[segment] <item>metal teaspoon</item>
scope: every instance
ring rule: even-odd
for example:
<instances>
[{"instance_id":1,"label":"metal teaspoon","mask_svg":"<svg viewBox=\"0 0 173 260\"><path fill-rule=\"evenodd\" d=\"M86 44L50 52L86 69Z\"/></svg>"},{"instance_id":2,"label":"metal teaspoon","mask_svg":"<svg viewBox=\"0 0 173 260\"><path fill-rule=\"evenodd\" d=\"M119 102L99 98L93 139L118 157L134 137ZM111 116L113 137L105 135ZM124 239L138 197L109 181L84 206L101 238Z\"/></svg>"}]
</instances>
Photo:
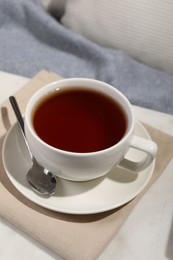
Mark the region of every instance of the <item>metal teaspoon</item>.
<instances>
[{"instance_id":1,"label":"metal teaspoon","mask_svg":"<svg viewBox=\"0 0 173 260\"><path fill-rule=\"evenodd\" d=\"M16 116L17 119L27 148L32 161L32 165L28 172L26 176L27 180L31 186L34 190L35 191L41 195L44 195L49 196L54 194L55 193L56 185L56 179L55 175L50 172L39 164L32 154L31 152L25 136L24 125L23 117L22 116L18 105L16 100L14 96L10 96L9 99Z\"/></svg>"}]
</instances>

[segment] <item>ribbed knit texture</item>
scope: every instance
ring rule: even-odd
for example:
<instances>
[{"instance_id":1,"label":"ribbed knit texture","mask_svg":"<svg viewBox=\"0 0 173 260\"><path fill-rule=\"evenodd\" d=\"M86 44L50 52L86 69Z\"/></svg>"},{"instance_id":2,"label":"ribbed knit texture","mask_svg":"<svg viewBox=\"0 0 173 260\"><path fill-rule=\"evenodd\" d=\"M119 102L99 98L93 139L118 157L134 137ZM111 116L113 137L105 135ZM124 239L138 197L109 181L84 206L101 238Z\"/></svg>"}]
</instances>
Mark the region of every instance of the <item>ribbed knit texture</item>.
<instances>
[{"instance_id":1,"label":"ribbed knit texture","mask_svg":"<svg viewBox=\"0 0 173 260\"><path fill-rule=\"evenodd\" d=\"M97 1L91 0L67 0L66 11L62 19L63 24L72 30L81 34L95 42L103 46L120 49L125 51L135 59L153 67L161 69L169 73L173 74L173 1L169 0L120 0L101 0Z\"/></svg>"}]
</instances>

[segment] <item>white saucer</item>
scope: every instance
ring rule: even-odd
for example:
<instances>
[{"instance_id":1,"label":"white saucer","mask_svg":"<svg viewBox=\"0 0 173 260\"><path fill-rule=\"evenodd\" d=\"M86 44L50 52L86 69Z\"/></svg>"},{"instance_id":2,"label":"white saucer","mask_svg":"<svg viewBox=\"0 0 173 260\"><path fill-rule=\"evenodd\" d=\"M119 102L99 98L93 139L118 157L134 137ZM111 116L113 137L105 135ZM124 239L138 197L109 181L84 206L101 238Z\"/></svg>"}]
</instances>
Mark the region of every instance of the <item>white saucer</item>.
<instances>
[{"instance_id":1,"label":"white saucer","mask_svg":"<svg viewBox=\"0 0 173 260\"><path fill-rule=\"evenodd\" d=\"M19 128L17 123L11 127L6 136L3 145L2 154L4 167L9 178L18 191L19 191L26 197L33 202L45 208L59 212L74 214L90 214L104 212L118 207L123 205L131 200L135 197L142 191L149 181L152 175L154 169L155 161L146 169L139 173L131 173L126 170L115 168L105 177L99 178L95 180L84 182L73 182L61 179L58 179L56 192L54 196L47 198L42 197L33 192L26 179L26 175L31 163ZM145 128L139 123L137 123L135 130L136 135L150 139L149 135ZM138 160L144 154L131 148L128 153L128 157Z\"/></svg>"}]
</instances>

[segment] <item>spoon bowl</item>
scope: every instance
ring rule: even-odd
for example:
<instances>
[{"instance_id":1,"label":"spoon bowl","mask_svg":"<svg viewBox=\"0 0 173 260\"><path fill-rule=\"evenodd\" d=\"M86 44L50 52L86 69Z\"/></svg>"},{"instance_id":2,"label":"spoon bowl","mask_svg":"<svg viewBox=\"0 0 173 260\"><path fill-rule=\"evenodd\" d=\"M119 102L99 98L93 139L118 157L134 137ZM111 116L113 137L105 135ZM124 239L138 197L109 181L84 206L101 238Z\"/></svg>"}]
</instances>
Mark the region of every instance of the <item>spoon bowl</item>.
<instances>
[{"instance_id":1,"label":"spoon bowl","mask_svg":"<svg viewBox=\"0 0 173 260\"><path fill-rule=\"evenodd\" d=\"M32 165L28 172L27 173L26 177L28 182L31 186L35 192L39 193L40 195L47 196L53 195L55 192L57 182L56 179L55 175L49 171L39 164L31 152L25 136L24 125L23 117L22 116L18 105L16 100L14 96L10 96L9 99L17 119L20 127L21 131L23 137L30 156L32 161Z\"/></svg>"}]
</instances>

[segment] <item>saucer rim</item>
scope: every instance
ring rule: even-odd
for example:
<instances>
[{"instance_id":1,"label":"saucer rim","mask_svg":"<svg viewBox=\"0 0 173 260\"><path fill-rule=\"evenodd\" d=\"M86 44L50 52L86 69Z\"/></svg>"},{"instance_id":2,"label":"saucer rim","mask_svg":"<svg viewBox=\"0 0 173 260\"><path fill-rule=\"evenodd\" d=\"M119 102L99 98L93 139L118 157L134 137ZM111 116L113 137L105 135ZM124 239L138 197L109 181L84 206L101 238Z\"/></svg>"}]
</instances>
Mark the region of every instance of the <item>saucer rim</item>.
<instances>
[{"instance_id":1,"label":"saucer rim","mask_svg":"<svg viewBox=\"0 0 173 260\"><path fill-rule=\"evenodd\" d=\"M73 205L71 208L63 208L52 206L49 202L53 197L53 196L46 199L41 197L35 193L33 192L32 188L28 185L29 193L27 193L25 189L23 190L20 189L20 185L22 186L22 185L17 183L13 176L15 174L9 173L7 165L5 155L6 144L7 144L9 137L12 133L11 133L15 128L17 124L17 121L8 131L4 139L3 145L2 148L2 159L4 168L7 175L9 179L15 188L25 197L34 203L44 208L57 212L69 214L80 215L95 214L109 211L117 208L129 202L133 199L139 194L141 193L148 183L151 178L154 171L155 163L155 158L154 160L149 167L142 172L148 172L148 177L144 183L141 186L134 194L118 204L114 204L112 203L106 207L101 207L94 210L91 206L91 209L85 209L85 206L82 210L79 206L79 209L73 209ZM151 138L148 132L144 126L138 121L137 121L134 127L138 126L140 130L145 137L147 139L151 140ZM105 176L105 180L107 179ZM67 180L62 180L65 181Z\"/></svg>"}]
</instances>

